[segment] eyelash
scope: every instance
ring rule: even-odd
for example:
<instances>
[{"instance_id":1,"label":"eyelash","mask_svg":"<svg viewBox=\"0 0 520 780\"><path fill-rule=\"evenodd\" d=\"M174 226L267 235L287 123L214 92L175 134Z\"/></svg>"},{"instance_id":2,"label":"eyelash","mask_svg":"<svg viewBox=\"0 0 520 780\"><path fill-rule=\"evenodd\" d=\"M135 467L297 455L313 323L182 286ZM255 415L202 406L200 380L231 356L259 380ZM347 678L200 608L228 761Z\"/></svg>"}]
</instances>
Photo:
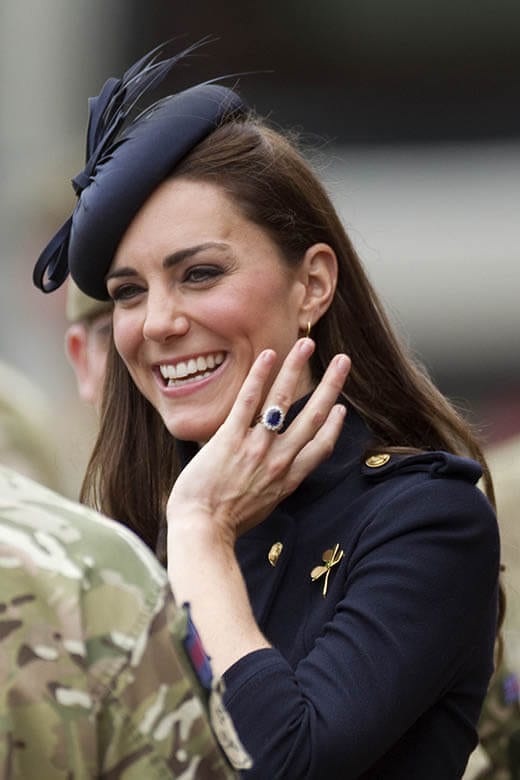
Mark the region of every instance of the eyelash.
<instances>
[{"instance_id":1,"label":"eyelash","mask_svg":"<svg viewBox=\"0 0 520 780\"><path fill-rule=\"evenodd\" d=\"M195 265L185 270L182 279L183 283L198 285L209 284L219 276L224 273L224 269L213 265ZM143 288L137 284L129 283L125 283L114 289L110 296L114 302L120 301L121 302L127 301L140 294Z\"/></svg>"},{"instance_id":2,"label":"eyelash","mask_svg":"<svg viewBox=\"0 0 520 780\"><path fill-rule=\"evenodd\" d=\"M205 282L210 282L214 279L222 274L223 270L219 267L211 265L197 265L185 270L183 277L183 282L198 284L202 284ZM198 278L192 278L198 276Z\"/></svg>"},{"instance_id":3,"label":"eyelash","mask_svg":"<svg viewBox=\"0 0 520 780\"><path fill-rule=\"evenodd\" d=\"M130 299L140 292L142 288L138 287L136 284L123 284L115 289L113 291L110 296L114 302L121 301L129 300Z\"/></svg>"}]
</instances>

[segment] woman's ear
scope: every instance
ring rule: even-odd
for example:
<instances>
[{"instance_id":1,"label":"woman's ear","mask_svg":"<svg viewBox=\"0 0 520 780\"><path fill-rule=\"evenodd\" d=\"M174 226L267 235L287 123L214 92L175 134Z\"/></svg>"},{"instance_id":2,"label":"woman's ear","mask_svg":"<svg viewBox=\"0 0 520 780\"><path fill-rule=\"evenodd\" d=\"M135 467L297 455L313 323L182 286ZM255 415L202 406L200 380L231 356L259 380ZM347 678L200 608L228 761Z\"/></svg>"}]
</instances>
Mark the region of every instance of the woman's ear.
<instances>
[{"instance_id":1,"label":"woman's ear","mask_svg":"<svg viewBox=\"0 0 520 780\"><path fill-rule=\"evenodd\" d=\"M306 331L308 323L313 326L328 309L330 305L336 290L338 271L338 265L336 255L332 248L326 243L316 243L307 249L300 270L302 275L301 280L305 288L305 294L300 309L300 327L302 331Z\"/></svg>"}]
</instances>

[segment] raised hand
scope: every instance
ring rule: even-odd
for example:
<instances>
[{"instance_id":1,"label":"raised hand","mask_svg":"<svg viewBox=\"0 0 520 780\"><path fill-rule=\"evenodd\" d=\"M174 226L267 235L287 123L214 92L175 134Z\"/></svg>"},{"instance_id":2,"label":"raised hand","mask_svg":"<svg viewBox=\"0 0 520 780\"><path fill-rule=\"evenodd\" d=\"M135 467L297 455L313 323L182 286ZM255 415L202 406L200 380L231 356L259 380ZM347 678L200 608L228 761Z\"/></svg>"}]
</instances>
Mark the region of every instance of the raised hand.
<instances>
[{"instance_id":1,"label":"raised hand","mask_svg":"<svg viewBox=\"0 0 520 780\"><path fill-rule=\"evenodd\" d=\"M345 405L336 403L350 368L350 359L344 355L336 355L303 409L283 433L270 430L256 420L262 398L266 398L261 408L278 407L284 414L294 401L303 370L314 350L314 342L308 337L297 341L285 360L270 389L266 391L276 356L272 350L263 351L254 363L225 422L180 475L171 493L167 511L169 523L187 522L188 516L202 514L210 518L214 530L219 530L231 545L236 537L265 518L282 499L294 490L321 461L332 453L346 410Z\"/></svg>"},{"instance_id":2,"label":"raised hand","mask_svg":"<svg viewBox=\"0 0 520 780\"><path fill-rule=\"evenodd\" d=\"M276 405L284 413L295 399L301 374L315 347L311 339L301 339L293 346L268 393L269 379L277 356L270 350L262 352L253 365L226 420L209 442L205 444L177 479L168 502L168 571L171 585L178 602L190 602L194 617L216 674L221 674L240 658L253 651L269 647L254 618L243 577L234 553L234 547L237 536L257 524L325 458L331 453L339 433L346 409L335 403L350 369L350 361L344 354L335 357L304 408L283 433L272 432L256 420L260 411Z\"/></svg>"}]
</instances>

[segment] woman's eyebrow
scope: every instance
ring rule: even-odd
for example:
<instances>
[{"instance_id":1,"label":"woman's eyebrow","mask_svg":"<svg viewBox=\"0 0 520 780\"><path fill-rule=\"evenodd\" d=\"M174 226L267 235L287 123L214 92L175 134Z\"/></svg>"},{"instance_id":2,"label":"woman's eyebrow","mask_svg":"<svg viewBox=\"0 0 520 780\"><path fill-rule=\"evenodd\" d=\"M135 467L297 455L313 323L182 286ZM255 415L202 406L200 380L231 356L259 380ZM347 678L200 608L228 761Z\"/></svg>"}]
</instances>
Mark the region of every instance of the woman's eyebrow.
<instances>
[{"instance_id":1,"label":"woman's eyebrow","mask_svg":"<svg viewBox=\"0 0 520 780\"><path fill-rule=\"evenodd\" d=\"M105 283L114 278L125 277L136 275L137 272L133 268L129 267L123 267L110 272L106 275L104 279Z\"/></svg>"},{"instance_id":2,"label":"woman's eyebrow","mask_svg":"<svg viewBox=\"0 0 520 780\"><path fill-rule=\"evenodd\" d=\"M206 242L194 246L181 249L167 256L163 261L163 267L166 269L171 267L199 253L210 249L215 250L215 249L222 252L229 251L229 244L222 242Z\"/></svg>"}]
</instances>

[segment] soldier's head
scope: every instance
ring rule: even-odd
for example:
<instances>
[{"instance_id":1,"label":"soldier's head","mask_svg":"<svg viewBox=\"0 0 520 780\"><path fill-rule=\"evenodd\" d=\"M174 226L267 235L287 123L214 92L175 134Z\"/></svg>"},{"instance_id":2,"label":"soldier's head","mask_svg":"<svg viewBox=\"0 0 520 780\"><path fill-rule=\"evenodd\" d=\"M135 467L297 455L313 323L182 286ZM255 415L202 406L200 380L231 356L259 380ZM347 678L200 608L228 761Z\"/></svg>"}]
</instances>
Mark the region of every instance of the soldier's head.
<instances>
[{"instance_id":1,"label":"soldier's head","mask_svg":"<svg viewBox=\"0 0 520 780\"><path fill-rule=\"evenodd\" d=\"M79 290L73 281L69 278L67 294L66 315L69 323L65 335L65 351L75 373L79 395L81 399L99 409L104 380L107 354L111 336L112 320L112 303L108 301L100 301L89 297Z\"/></svg>"}]
</instances>

